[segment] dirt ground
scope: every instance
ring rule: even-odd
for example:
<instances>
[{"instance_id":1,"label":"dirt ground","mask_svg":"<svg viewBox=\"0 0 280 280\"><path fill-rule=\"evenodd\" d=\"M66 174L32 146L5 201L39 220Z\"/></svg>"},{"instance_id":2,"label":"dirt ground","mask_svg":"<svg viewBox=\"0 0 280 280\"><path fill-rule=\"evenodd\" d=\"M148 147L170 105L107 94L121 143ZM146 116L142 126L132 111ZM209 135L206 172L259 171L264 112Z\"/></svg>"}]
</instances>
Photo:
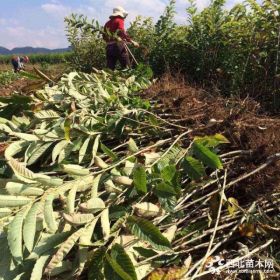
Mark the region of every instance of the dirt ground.
<instances>
[{"instance_id":1,"label":"dirt ground","mask_svg":"<svg viewBox=\"0 0 280 280\"><path fill-rule=\"evenodd\" d=\"M167 75L154 85L145 93L145 97L150 99L157 100L162 104L165 114L174 114L174 121L193 130L191 137L220 133L227 137L231 143L230 145L225 145L223 152L228 152L238 150L242 150L251 151L250 155L245 155L235 159L231 166L231 173L236 177L251 172L264 163L272 156L280 152L280 116L270 117L260 112L260 106L256 101L249 99L242 100L230 98L226 99L216 94L212 94L203 90L195 88L185 83L181 77L173 78ZM267 196L280 189L280 162L277 161L260 172L248 178L234 188L238 190L238 196L242 199L250 197L254 199Z\"/></svg>"},{"instance_id":2,"label":"dirt ground","mask_svg":"<svg viewBox=\"0 0 280 280\"><path fill-rule=\"evenodd\" d=\"M12 82L11 84L0 86L0 96L9 96L13 94L15 92L17 92L17 94L25 94L24 91L28 91L27 87L30 85L33 85L37 82L23 77L19 79ZM66 65L62 64L59 64L49 65L47 69L41 69L39 64L35 64L33 65L28 65L25 67L25 71L30 72L36 74L34 70L34 66L35 67L54 80L57 80L66 69ZM0 71L7 71L12 69L10 69L10 65L0 64ZM40 81L38 81L38 85L40 89Z\"/></svg>"},{"instance_id":3,"label":"dirt ground","mask_svg":"<svg viewBox=\"0 0 280 280\"><path fill-rule=\"evenodd\" d=\"M2 86L0 86L0 96L9 96L15 92L20 93L21 93L23 88L28 85L28 80L24 79L26 78L21 78L21 79L14 81L10 84Z\"/></svg>"}]
</instances>

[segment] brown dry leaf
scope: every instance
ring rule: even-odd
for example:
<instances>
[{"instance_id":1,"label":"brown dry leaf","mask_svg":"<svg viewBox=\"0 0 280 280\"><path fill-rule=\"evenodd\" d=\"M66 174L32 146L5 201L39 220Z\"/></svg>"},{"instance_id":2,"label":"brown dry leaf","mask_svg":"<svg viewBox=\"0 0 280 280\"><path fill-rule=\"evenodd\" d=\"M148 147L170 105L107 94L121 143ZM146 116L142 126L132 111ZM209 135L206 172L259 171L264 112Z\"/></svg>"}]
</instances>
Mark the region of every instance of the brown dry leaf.
<instances>
[{"instance_id":1,"label":"brown dry leaf","mask_svg":"<svg viewBox=\"0 0 280 280\"><path fill-rule=\"evenodd\" d=\"M147 280L179 280L183 279L189 268L184 266L182 267L176 267L164 268L160 268L155 270L148 276Z\"/></svg>"},{"instance_id":2,"label":"brown dry leaf","mask_svg":"<svg viewBox=\"0 0 280 280\"><path fill-rule=\"evenodd\" d=\"M248 237L252 237L254 236L256 232L256 228L254 224L248 223L244 223L239 226L239 231L242 237L243 236Z\"/></svg>"},{"instance_id":3,"label":"brown dry leaf","mask_svg":"<svg viewBox=\"0 0 280 280\"><path fill-rule=\"evenodd\" d=\"M153 218L157 216L161 213L161 209L156 205L151 203L145 202L141 203L138 203L133 206L134 211L137 216L147 218Z\"/></svg>"},{"instance_id":4,"label":"brown dry leaf","mask_svg":"<svg viewBox=\"0 0 280 280\"><path fill-rule=\"evenodd\" d=\"M107 207L102 213L101 216L101 222L102 230L105 242L106 241L109 239L110 235L110 228L109 211Z\"/></svg>"},{"instance_id":5,"label":"brown dry leaf","mask_svg":"<svg viewBox=\"0 0 280 280\"><path fill-rule=\"evenodd\" d=\"M228 197L227 203L228 201L228 205L227 207L228 211L231 216L235 216L236 212L238 209L239 204L237 200L235 198L231 197L229 199Z\"/></svg>"},{"instance_id":6,"label":"brown dry leaf","mask_svg":"<svg viewBox=\"0 0 280 280\"><path fill-rule=\"evenodd\" d=\"M172 242L176 234L177 228L177 227L178 226L174 225L170 227L163 233L163 237L164 236L170 241L168 242Z\"/></svg>"},{"instance_id":7,"label":"brown dry leaf","mask_svg":"<svg viewBox=\"0 0 280 280\"><path fill-rule=\"evenodd\" d=\"M213 220L216 219L216 218L218 214L219 206L220 202L220 198L219 194L216 194L212 196L209 202L210 211L210 215Z\"/></svg>"},{"instance_id":8,"label":"brown dry leaf","mask_svg":"<svg viewBox=\"0 0 280 280\"><path fill-rule=\"evenodd\" d=\"M0 143L0 156L4 155L4 153L9 144L7 143Z\"/></svg>"},{"instance_id":9,"label":"brown dry leaf","mask_svg":"<svg viewBox=\"0 0 280 280\"><path fill-rule=\"evenodd\" d=\"M76 111L76 106L75 101L72 101L71 106L71 111L74 112Z\"/></svg>"}]
</instances>

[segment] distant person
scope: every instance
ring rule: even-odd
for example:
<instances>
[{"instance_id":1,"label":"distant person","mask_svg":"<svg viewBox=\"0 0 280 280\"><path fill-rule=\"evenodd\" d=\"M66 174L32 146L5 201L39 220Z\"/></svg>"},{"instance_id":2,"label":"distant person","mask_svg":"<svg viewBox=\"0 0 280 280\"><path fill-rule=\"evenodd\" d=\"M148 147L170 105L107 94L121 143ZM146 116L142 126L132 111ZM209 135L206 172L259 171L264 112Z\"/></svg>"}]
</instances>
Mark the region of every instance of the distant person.
<instances>
[{"instance_id":1,"label":"distant person","mask_svg":"<svg viewBox=\"0 0 280 280\"><path fill-rule=\"evenodd\" d=\"M110 17L110 20L104 25L105 33L104 38L107 44L106 49L107 68L112 69L110 70L115 70L117 62L119 61L123 69L130 67L130 60L128 51L126 47L126 43L130 43L139 48L139 44L131 39L126 32L124 25L124 21L128 15L124 8L120 7L113 8L113 13ZM107 33L115 34L119 37L111 37Z\"/></svg>"},{"instance_id":2,"label":"distant person","mask_svg":"<svg viewBox=\"0 0 280 280\"><path fill-rule=\"evenodd\" d=\"M16 73L23 69L24 69L24 63L28 63L29 61L29 60L28 56L22 56L24 57L17 56L13 56L11 62L14 68L14 72Z\"/></svg>"}]
</instances>

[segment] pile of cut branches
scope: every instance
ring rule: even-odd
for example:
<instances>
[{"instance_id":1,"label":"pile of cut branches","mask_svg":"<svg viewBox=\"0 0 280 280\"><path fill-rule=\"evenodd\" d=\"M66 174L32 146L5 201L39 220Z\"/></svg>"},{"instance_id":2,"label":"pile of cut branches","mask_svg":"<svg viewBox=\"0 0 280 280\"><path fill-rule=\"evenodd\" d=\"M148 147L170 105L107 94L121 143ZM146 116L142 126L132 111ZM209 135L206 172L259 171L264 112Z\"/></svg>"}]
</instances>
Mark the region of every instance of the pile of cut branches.
<instances>
[{"instance_id":1,"label":"pile of cut branches","mask_svg":"<svg viewBox=\"0 0 280 280\"><path fill-rule=\"evenodd\" d=\"M150 86L152 77L148 69L141 67L135 70L110 73L96 70L93 74L73 72L63 76L56 84L37 91L27 100L24 112L15 112L12 117L0 118L0 233L0 245L2 253L0 257L0 279L78 279L84 277L90 279L196 279L215 271L220 273L222 279L227 278L227 269L232 263L250 258L273 258L277 270L277 234L279 230L279 195L275 194L269 201L259 201L246 205L239 205L238 201L228 195L231 188L251 174L235 178L229 167L233 157L243 152L222 153L224 147L229 141L221 134L190 139L191 129L172 123L156 114L155 110L160 111L156 104L141 99L141 92ZM254 173L277 161L280 155L276 155ZM216 259L231 260L216 269L215 264ZM8 103L0 103L1 110L5 109Z\"/></svg>"}]
</instances>

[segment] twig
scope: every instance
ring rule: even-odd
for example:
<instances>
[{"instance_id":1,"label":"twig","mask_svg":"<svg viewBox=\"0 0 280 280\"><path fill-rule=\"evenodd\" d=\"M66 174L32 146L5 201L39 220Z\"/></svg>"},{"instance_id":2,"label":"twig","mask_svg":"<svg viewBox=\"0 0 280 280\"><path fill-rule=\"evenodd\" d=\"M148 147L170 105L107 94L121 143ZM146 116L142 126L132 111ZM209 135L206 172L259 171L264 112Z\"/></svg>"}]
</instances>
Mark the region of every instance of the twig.
<instances>
[{"instance_id":1,"label":"twig","mask_svg":"<svg viewBox=\"0 0 280 280\"><path fill-rule=\"evenodd\" d=\"M160 118L158 115L154 114L153 113L143 109L139 109L139 111L141 111L151 115L165 123L172 126L183 129L184 129L185 131L186 127L175 124L165 120L165 119Z\"/></svg>"},{"instance_id":2,"label":"twig","mask_svg":"<svg viewBox=\"0 0 280 280\"><path fill-rule=\"evenodd\" d=\"M202 261L200 265L200 269L197 269L196 273L194 275L191 279L191 280L195 278L192 278L195 276L202 270L205 263L210 254L213 243L215 239L215 238L219 223L221 214L223 199L224 201L224 192L226 184L227 174L227 170L225 170L224 181L222 189L220 193L220 202L215 225L211 239L209 243L209 246L203 260Z\"/></svg>"},{"instance_id":3,"label":"twig","mask_svg":"<svg viewBox=\"0 0 280 280\"><path fill-rule=\"evenodd\" d=\"M183 138L183 137L191 132L191 130L189 130L179 135L171 145L164 153L162 156L152 163L149 167L153 167L156 164L165 156L169 153L171 149L175 146L177 142L179 142L180 139Z\"/></svg>"},{"instance_id":4,"label":"twig","mask_svg":"<svg viewBox=\"0 0 280 280\"><path fill-rule=\"evenodd\" d=\"M269 239L266 243L256 248L244 256L240 257L239 257L228 262L224 265L220 267L219 266L219 271L222 271L231 266L235 263L239 262L244 259L246 259L252 256L258 252L259 252L268 247L273 241L273 239ZM209 271L206 271L202 273L198 275L191 279L194 279L199 278L208 274L212 272Z\"/></svg>"},{"instance_id":5,"label":"twig","mask_svg":"<svg viewBox=\"0 0 280 280\"><path fill-rule=\"evenodd\" d=\"M246 218L247 217L243 216L238 224L224 237L224 239L219 242L210 250L209 255L213 254L217 249L229 239L243 222L244 222ZM192 272L202 263L203 259L201 259L190 269L186 275L187 276L191 275ZM248 213L253 212L255 208L255 202L254 202L248 211Z\"/></svg>"}]
</instances>

